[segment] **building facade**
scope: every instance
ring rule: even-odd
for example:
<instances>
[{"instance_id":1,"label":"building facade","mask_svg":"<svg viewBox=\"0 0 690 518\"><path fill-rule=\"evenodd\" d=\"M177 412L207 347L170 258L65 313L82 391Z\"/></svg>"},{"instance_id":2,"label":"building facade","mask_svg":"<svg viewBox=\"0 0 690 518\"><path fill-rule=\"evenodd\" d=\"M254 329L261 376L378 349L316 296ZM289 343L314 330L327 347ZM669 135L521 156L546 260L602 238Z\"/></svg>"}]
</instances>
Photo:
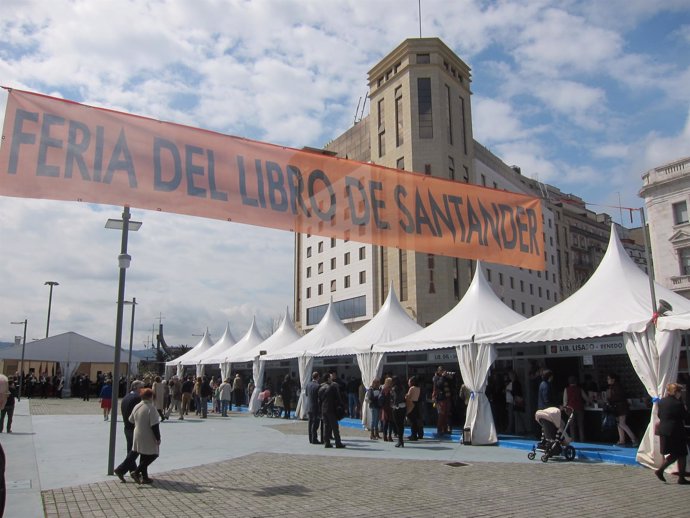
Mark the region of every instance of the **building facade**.
<instances>
[{"instance_id":1,"label":"building facade","mask_svg":"<svg viewBox=\"0 0 690 518\"><path fill-rule=\"evenodd\" d=\"M690 202L690 156L660 166L645 172L642 176L643 186L639 195L644 198L648 222L650 245L652 252L655 281L666 287L690 299L690 221L688 217L688 206Z\"/></svg>"},{"instance_id":2,"label":"building facade","mask_svg":"<svg viewBox=\"0 0 690 518\"><path fill-rule=\"evenodd\" d=\"M572 294L587 280L602 258L610 235L610 216L589 211L582 199L522 175L519 167L507 165L472 137L470 68L438 38L407 39L374 66L368 74L370 114L320 150L312 151L480 186L531 195L542 199L545 270L539 271L488 263L483 264L487 279L497 295L511 308L527 317L540 313ZM362 326L376 314L392 284L403 307L422 326L429 325L448 312L464 296L477 264L473 261L359 243L354 229L348 241L298 233L295 239L295 319L297 327L307 330L317 325L332 299L342 321L353 330Z\"/></svg>"}]
</instances>

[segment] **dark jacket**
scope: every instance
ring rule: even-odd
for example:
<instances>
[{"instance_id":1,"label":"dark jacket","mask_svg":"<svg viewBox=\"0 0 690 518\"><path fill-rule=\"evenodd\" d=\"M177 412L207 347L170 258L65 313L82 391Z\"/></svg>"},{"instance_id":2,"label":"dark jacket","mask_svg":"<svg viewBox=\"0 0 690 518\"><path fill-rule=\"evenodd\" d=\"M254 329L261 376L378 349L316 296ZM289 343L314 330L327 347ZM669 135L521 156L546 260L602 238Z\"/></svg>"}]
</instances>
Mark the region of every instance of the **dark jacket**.
<instances>
[{"instance_id":1,"label":"dark jacket","mask_svg":"<svg viewBox=\"0 0 690 518\"><path fill-rule=\"evenodd\" d=\"M307 412L312 413L319 413L319 399L318 395L320 386L317 381L312 380L307 383L305 391L307 398Z\"/></svg>"},{"instance_id":2,"label":"dark jacket","mask_svg":"<svg viewBox=\"0 0 690 518\"><path fill-rule=\"evenodd\" d=\"M129 422L129 418L135 406L142 401L138 391L134 391L129 393L122 399L121 404L121 411L125 429L134 430L134 424Z\"/></svg>"},{"instance_id":3,"label":"dark jacket","mask_svg":"<svg viewBox=\"0 0 690 518\"><path fill-rule=\"evenodd\" d=\"M659 424L657 434L661 436L685 438L684 420L690 419L690 417L682 402L673 396L666 396L659 401L658 406Z\"/></svg>"},{"instance_id":4,"label":"dark jacket","mask_svg":"<svg viewBox=\"0 0 690 518\"><path fill-rule=\"evenodd\" d=\"M330 381L332 382L323 383L319 390L319 398L321 406L322 415L337 415L337 408L342 405L338 383Z\"/></svg>"}]
</instances>

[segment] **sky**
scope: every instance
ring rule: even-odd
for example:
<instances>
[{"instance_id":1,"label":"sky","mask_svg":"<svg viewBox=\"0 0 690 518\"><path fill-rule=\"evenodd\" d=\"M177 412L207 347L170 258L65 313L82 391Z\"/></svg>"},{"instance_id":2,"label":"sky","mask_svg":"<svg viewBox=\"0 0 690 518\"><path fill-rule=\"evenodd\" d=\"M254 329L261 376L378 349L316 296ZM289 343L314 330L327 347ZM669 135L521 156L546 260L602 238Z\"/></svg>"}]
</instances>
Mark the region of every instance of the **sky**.
<instances>
[{"instance_id":1,"label":"sky","mask_svg":"<svg viewBox=\"0 0 690 518\"><path fill-rule=\"evenodd\" d=\"M194 3L168 0L3 0L0 21L0 85L26 90L289 147L321 147L353 125L358 103L366 95L368 70L406 38L425 37L439 37L472 68L473 137L509 165L519 165L523 173L583 198L591 210L608 213L628 227L640 224L615 207L640 207L641 175L649 169L690 155L690 0L490 1L468 0L335 0L202 0ZM132 218L144 224L128 237L132 266L127 270L126 299L137 298L133 348L145 348L162 317L168 345L196 345L205 330L217 341L228 324L236 340L246 333L254 316L264 337L270 333L276 319L293 306L293 235L287 232L132 208ZM120 232L103 228L108 218L120 218L123 207L0 197L0 342L11 342L24 329L9 322L28 320L27 342L45 337L50 281L60 282L53 292L49 335L73 331L112 345L115 341ZM131 307L125 307L123 342L128 345ZM6 91L0 91L0 117L4 118Z\"/></svg>"}]
</instances>

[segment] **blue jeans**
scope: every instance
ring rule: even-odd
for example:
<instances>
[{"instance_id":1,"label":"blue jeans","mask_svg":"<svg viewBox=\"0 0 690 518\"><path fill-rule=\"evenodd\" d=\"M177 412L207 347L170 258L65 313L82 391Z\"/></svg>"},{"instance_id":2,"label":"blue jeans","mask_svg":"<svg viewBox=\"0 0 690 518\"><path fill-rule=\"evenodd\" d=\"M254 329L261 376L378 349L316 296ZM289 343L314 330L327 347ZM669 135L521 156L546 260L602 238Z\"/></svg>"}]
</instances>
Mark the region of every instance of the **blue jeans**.
<instances>
[{"instance_id":1,"label":"blue jeans","mask_svg":"<svg viewBox=\"0 0 690 518\"><path fill-rule=\"evenodd\" d=\"M350 418L357 418L357 409L359 401L358 400L358 395L355 393L348 393L348 409Z\"/></svg>"},{"instance_id":2,"label":"blue jeans","mask_svg":"<svg viewBox=\"0 0 690 518\"><path fill-rule=\"evenodd\" d=\"M373 433L377 434L379 431L380 413L380 409L378 408L372 408L371 411L371 418L370 431Z\"/></svg>"},{"instance_id":3,"label":"blue jeans","mask_svg":"<svg viewBox=\"0 0 690 518\"><path fill-rule=\"evenodd\" d=\"M228 408L231 404L231 401L227 400L222 400L220 401L221 405L221 412L222 416L227 417L228 415Z\"/></svg>"}]
</instances>

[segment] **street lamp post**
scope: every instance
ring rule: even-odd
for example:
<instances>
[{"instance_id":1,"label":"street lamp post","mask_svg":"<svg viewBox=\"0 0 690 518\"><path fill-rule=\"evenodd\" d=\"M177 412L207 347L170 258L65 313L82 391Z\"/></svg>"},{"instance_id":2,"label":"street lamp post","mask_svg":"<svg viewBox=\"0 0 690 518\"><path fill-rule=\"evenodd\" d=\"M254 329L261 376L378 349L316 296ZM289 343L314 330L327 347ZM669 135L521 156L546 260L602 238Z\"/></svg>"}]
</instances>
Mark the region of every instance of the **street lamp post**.
<instances>
[{"instance_id":1,"label":"street lamp post","mask_svg":"<svg viewBox=\"0 0 690 518\"><path fill-rule=\"evenodd\" d=\"M55 281L47 281L43 284L46 285L50 285L49 300L46 330L46 337L47 339L49 335L50 317L51 313L52 299L53 287L59 285L59 283Z\"/></svg>"},{"instance_id":2,"label":"street lamp post","mask_svg":"<svg viewBox=\"0 0 690 518\"><path fill-rule=\"evenodd\" d=\"M131 377L132 353L133 337L134 325L135 311L135 307L137 304L136 299L134 296L132 301L124 301L123 304L132 306L131 322L130 331L129 356L128 354L128 367L127 376L129 380Z\"/></svg>"},{"instance_id":3,"label":"street lamp post","mask_svg":"<svg viewBox=\"0 0 690 518\"><path fill-rule=\"evenodd\" d=\"M20 399L23 395L23 389L24 375L23 366L25 354L26 338L28 318L23 321L11 322L11 324L20 325L24 325L23 334L22 351L20 365L20 371L19 390L18 394Z\"/></svg>"},{"instance_id":4,"label":"street lamp post","mask_svg":"<svg viewBox=\"0 0 690 518\"><path fill-rule=\"evenodd\" d=\"M136 231L141 227L141 222L130 221L131 217L129 207L125 206L122 215L122 220L110 219L106 222L105 228L122 230L121 249L118 259L119 273L119 284L117 304L116 331L112 386L113 384L108 461L107 475L113 475L117 424L117 416L119 389L120 365L122 338L122 326L124 305L126 270L130 266L131 258L127 253L128 236L129 230Z\"/></svg>"}]
</instances>

